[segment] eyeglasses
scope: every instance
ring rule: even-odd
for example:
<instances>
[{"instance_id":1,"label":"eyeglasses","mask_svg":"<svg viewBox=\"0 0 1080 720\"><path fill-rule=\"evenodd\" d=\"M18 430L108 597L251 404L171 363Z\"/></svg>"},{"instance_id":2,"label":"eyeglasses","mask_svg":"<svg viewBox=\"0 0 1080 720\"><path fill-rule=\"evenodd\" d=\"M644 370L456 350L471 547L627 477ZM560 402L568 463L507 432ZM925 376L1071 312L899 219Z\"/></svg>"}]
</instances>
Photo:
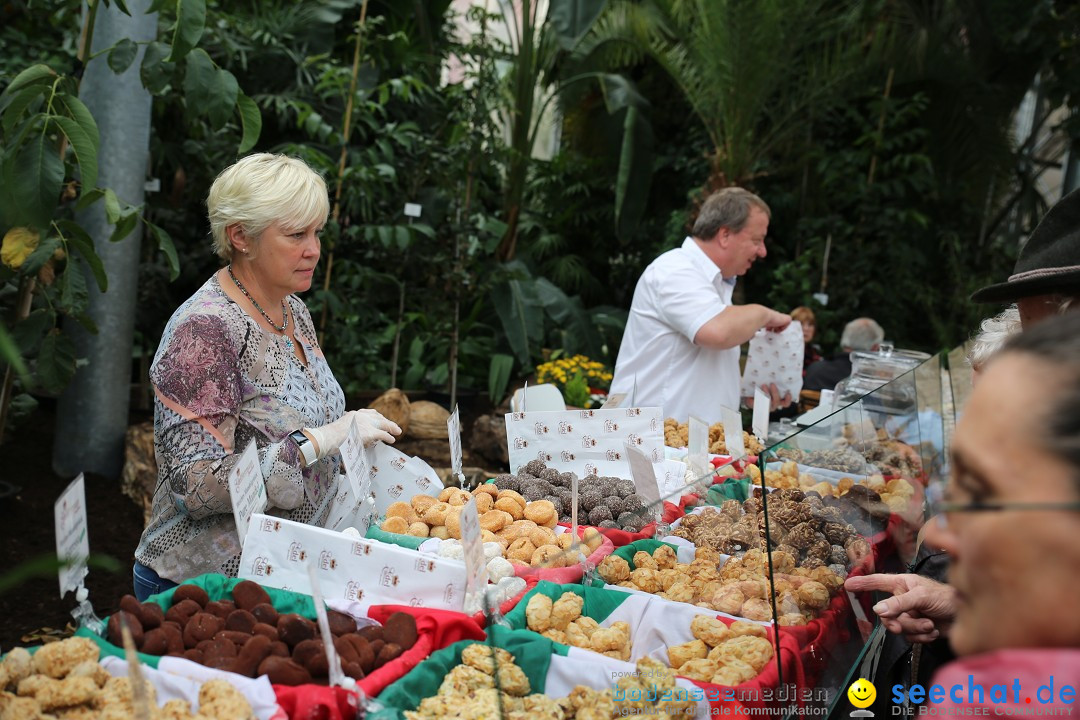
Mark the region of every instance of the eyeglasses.
<instances>
[{"instance_id":1,"label":"eyeglasses","mask_svg":"<svg viewBox=\"0 0 1080 720\"><path fill-rule=\"evenodd\" d=\"M986 502L980 501L966 503L942 502L937 505L938 512L937 521L938 525L943 528L947 526L948 516L954 513L971 513L1013 511L1055 511L1080 512L1080 501L1068 502Z\"/></svg>"}]
</instances>

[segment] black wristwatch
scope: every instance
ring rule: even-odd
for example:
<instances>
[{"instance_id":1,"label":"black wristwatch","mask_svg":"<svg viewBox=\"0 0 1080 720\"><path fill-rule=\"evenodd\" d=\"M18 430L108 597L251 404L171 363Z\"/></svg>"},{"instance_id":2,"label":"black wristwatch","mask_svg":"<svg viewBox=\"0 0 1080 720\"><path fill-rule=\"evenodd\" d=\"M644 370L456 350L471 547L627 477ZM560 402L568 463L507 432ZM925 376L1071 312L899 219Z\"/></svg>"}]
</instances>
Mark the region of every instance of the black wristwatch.
<instances>
[{"instance_id":1,"label":"black wristwatch","mask_svg":"<svg viewBox=\"0 0 1080 720\"><path fill-rule=\"evenodd\" d=\"M305 468L309 467L317 461L316 451L314 445L311 441L300 429L291 433L289 436L297 445L300 451L302 462L302 467Z\"/></svg>"}]
</instances>

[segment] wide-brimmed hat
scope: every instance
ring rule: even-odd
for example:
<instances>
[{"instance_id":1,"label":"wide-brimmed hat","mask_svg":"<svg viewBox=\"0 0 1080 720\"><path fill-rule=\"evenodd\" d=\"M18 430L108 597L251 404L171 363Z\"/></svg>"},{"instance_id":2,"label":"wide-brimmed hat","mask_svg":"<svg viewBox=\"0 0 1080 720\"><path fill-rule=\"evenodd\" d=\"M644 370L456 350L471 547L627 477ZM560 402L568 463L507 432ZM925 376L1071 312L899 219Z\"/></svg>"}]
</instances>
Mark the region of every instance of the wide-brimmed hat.
<instances>
[{"instance_id":1,"label":"wide-brimmed hat","mask_svg":"<svg viewBox=\"0 0 1080 720\"><path fill-rule=\"evenodd\" d=\"M1069 295L1080 294L1080 189L1065 196L1047 212L1020 252L1012 274L1006 282L987 286L975 292L970 298L977 302L1010 302L1031 296L1059 293Z\"/></svg>"}]
</instances>

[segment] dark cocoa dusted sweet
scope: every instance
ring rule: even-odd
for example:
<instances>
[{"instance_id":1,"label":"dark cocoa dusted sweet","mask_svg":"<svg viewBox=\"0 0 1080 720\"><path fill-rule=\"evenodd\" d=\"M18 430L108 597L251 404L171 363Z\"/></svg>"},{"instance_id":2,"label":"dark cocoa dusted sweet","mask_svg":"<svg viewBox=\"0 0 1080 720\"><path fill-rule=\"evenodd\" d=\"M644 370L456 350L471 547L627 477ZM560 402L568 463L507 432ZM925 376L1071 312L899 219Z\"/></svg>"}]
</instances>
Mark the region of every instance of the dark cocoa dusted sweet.
<instances>
[{"instance_id":1,"label":"dark cocoa dusted sweet","mask_svg":"<svg viewBox=\"0 0 1080 720\"><path fill-rule=\"evenodd\" d=\"M172 599L174 605L188 599L192 600L198 604L200 608L204 608L209 601L209 597L205 589L193 584L180 584L174 591Z\"/></svg>"},{"instance_id":2,"label":"dark cocoa dusted sweet","mask_svg":"<svg viewBox=\"0 0 1080 720\"><path fill-rule=\"evenodd\" d=\"M252 634L228 630L221 630L213 636L214 640L221 639L227 640L238 646L241 646L251 639Z\"/></svg>"},{"instance_id":3,"label":"dark cocoa dusted sweet","mask_svg":"<svg viewBox=\"0 0 1080 720\"><path fill-rule=\"evenodd\" d=\"M274 655L270 655L261 662L257 670L257 675L266 675L272 684L293 685L300 685L312 682L312 676L306 669L289 658L285 658Z\"/></svg>"},{"instance_id":4,"label":"dark cocoa dusted sweet","mask_svg":"<svg viewBox=\"0 0 1080 720\"><path fill-rule=\"evenodd\" d=\"M138 618L141 614L141 603L132 595L128 594L121 597L119 604L119 609L128 612Z\"/></svg>"},{"instance_id":5,"label":"dark cocoa dusted sweet","mask_svg":"<svg viewBox=\"0 0 1080 720\"><path fill-rule=\"evenodd\" d=\"M312 638L302 641L295 646L292 651L292 659L302 666L309 667L311 658L320 655L325 655L325 651L321 640Z\"/></svg>"},{"instance_id":6,"label":"dark cocoa dusted sweet","mask_svg":"<svg viewBox=\"0 0 1080 720\"><path fill-rule=\"evenodd\" d=\"M165 612L165 620L173 622L179 625L181 629L186 626L191 617L202 610L202 606L192 599L184 599L175 603Z\"/></svg>"},{"instance_id":7,"label":"dark cocoa dusted sweet","mask_svg":"<svg viewBox=\"0 0 1080 720\"><path fill-rule=\"evenodd\" d=\"M250 610L258 622L276 627L278 621L279 615L276 609L270 603L260 603Z\"/></svg>"},{"instance_id":8,"label":"dark cocoa dusted sweet","mask_svg":"<svg viewBox=\"0 0 1080 720\"><path fill-rule=\"evenodd\" d=\"M202 651L193 647L192 649L188 649L183 652L182 657L198 664L203 664L204 656Z\"/></svg>"},{"instance_id":9,"label":"dark cocoa dusted sweet","mask_svg":"<svg viewBox=\"0 0 1080 720\"><path fill-rule=\"evenodd\" d=\"M235 644L227 640L222 639L218 640L212 640L206 645L202 647L203 655L203 664L208 667L219 669L226 669L230 667L237 656L238 652Z\"/></svg>"},{"instance_id":10,"label":"dark cocoa dusted sweet","mask_svg":"<svg viewBox=\"0 0 1080 720\"><path fill-rule=\"evenodd\" d=\"M370 643L362 637L356 634L342 636L341 639L349 643L353 647L357 657L357 662L365 673L369 673L373 671L375 666L375 655L371 648Z\"/></svg>"},{"instance_id":11,"label":"dark cocoa dusted sweet","mask_svg":"<svg viewBox=\"0 0 1080 720\"><path fill-rule=\"evenodd\" d=\"M249 580L244 580L237 584L232 591L233 597L238 608L251 611L255 606L262 604L271 604L271 598L264 588L257 583Z\"/></svg>"},{"instance_id":12,"label":"dark cocoa dusted sweet","mask_svg":"<svg viewBox=\"0 0 1080 720\"><path fill-rule=\"evenodd\" d=\"M395 612L388 617L383 628L383 637L387 644L394 644L404 650L412 648L417 639L417 629L415 619L411 614L403 612Z\"/></svg>"},{"instance_id":13,"label":"dark cocoa dusted sweet","mask_svg":"<svg viewBox=\"0 0 1080 720\"><path fill-rule=\"evenodd\" d=\"M332 635L337 636L356 631L356 622L354 618L348 614L336 611L332 609L327 609L327 616L329 628Z\"/></svg>"},{"instance_id":14,"label":"dark cocoa dusted sweet","mask_svg":"<svg viewBox=\"0 0 1080 720\"><path fill-rule=\"evenodd\" d=\"M154 628L145 633L143 642L140 651L146 654L160 656L169 653L168 642L168 638L166 632L160 628Z\"/></svg>"},{"instance_id":15,"label":"dark cocoa dusted sweet","mask_svg":"<svg viewBox=\"0 0 1080 720\"><path fill-rule=\"evenodd\" d=\"M274 641L279 639L279 635L276 626L272 626L268 624L259 622L254 625L252 630L252 634L263 635Z\"/></svg>"},{"instance_id":16,"label":"dark cocoa dusted sweet","mask_svg":"<svg viewBox=\"0 0 1080 720\"><path fill-rule=\"evenodd\" d=\"M235 603L231 601L224 601L220 600L208 602L204 610L225 620L236 608Z\"/></svg>"},{"instance_id":17,"label":"dark cocoa dusted sweet","mask_svg":"<svg viewBox=\"0 0 1080 720\"><path fill-rule=\"evenodd\" d=\"M119 610L109 618L107 625L107 638L114 646L124 647L122 631L122 624L126 624L131 634L133 642L136 648L140 648L144 640L144 631L136 615L124 610Z\"/></svg>"},{"instance_id":18,"label":"dark cocoa dusted sweet","mask_svg":"<svg viewBox=\"0 0 1080 720\"><path fill-rule=\"evenodd\" d=\"M228 615L225 621L225 629L227 630L245 633L249 635L252 634L257 621L252 612L241 609L236 609Z\"/></svg>"},{"instance_id":19,"label":"dark cocoa dusted sweet","mask_svg":"<svg viewBox=\"0 0 1080 720\"><path fill-rule=\"evenodd\" d=\"M386 643L380 650L376 658L375 663L376 667L380 667L396 659L402 654L403 650L400 646L394 643Z\"/></svg>"},{"instance_id":20,"label":"dark cocoa dusted sweet","mask_svg":"<svg viewBox=\"0 0 1080 720\"><path fill-rule=\"evenodd\" d=\"M343 666L346 662L359 664L359 657L355 647L351 643L346 640L346 635L334 637L334 646Z\"/></svg>"},{"instance_id":21,"label":"dark cocoa dusted sweet","mask_svg":"<svg viewBox=\"0 0 1080 720\"><path fill-rule=\"evenodd\" d=\"M382 626L376 625L369 625L358 630L356 634L360 637L370 641L379 640L383 639L383 630Z\"/></svg>"},{"instance_id":22,"label":"dark cocoa dusted sweet","mask_svg":"<svg viewBox=\"0 0 1080 720\"><path fill-rule=\"evenodd\" d=\"M270 654L281 657L288 658L291 656L288 646L283 641L277 640L272 642L270 648Z\"/></svg>"},{"instance_id":23,"label":"dark cocoa dusted sweet","mask_svg":"<svg viewBox=\"0 0 1080 720\"><path fill-rule=\"evenodd\" d=\"M315 624L297 614L280 615L277 627L280 638L292 649L303 640L312 639L315 635Z\"/></svg>"},{"instance_id":24,"label":"dark cocoa dusted sweet","mask_svg":"<svg viewBox=\"0 0 1080 720\"><path fill-rule=\"evenodd\" d=\"M161 626L164 621L164 609L159 605L152 602L145 602L140 604L139 618L145 630L153 629Z\"/></svg>"},{"instance_id":25,"label":"dark cocoa dusted sweet","mask_svg":"<svg viewBox=\"0 0 1080 720\"><path fill-rule=\"evenodd\" d=\"M189 648L197 646L200 641L211 639L223 629L224 621L220 618L205 612L199 612L194 615L184 627L183 636L185 647Z\"/></svg>"},{"instance_id":26,"label":"dark cocoa dusted sweet","mask_svg":"<svg viewBox=\"0 0 1080 720\"><path fill-rule=\"evenodd\" d=\"M265 636L257 635L250 638L240 650L231 668L233 672L250 677L257 677L257 671L263 660L270 656L272 641Z\"/></svg>"}]
</instances>

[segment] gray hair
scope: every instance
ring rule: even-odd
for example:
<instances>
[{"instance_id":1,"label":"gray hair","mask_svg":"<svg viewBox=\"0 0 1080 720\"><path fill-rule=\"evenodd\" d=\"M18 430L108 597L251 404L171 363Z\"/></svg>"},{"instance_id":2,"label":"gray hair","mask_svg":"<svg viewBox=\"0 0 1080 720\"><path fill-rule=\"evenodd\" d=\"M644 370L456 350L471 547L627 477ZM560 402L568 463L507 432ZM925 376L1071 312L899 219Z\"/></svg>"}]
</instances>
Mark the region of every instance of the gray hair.
<instances>
[{"instance_id":1,"label":"gray hair","mask_svg":"<svg viewBox=\"0 0 1080 720\"><path fill-rule=\"evenodd\" d=\"M1004 344L1011 336L1021 330L1021 321L1018 307L1014 304L1009 307L998 315L985 319L981 322L979 330L973 337L965 359L973 370L980 371L986 363Z\"/></svg>"},{"instance_id":2,"label":"gray hair","mask_svg":"<svg viewBox=\"0 0 1080 720\"><path fill-rule=\"evenodd\" d=\"M757 207L771 219L771 211L767 204L758 196L744 189L736 187L728 187L713 193L705 201L692 227L692 236L702 240L712 239L724 227L734 233L740 232L746 224L752 207Z\"/></svg>"},{"instance_id":3,"label":"gray hair","mask_svg":"<svg viewBox=\"0 0 1080 720\"><path fill-rule=\"evenodd\" d=\"M841 347L846 350L861 351L870 351L884 340L884 332L880 325L870 318L862 317L851 321L845 326L841 339Z\"/></svg>"},{"instance_id":4,"label":"gray hair","mask_svg":"<svg viewBox=\"0 0 1080 720\"><path fill-rule=\"evenodd\" d=\"M281 223L283 232L296 232L325 221L329 213L329 200L326 182L302 160L279 154L259 153L245 157L226 169L215 180L206 199L213 240L213 250L224 260L231 261L233 249L225 231L228 226L239 224L252 240L257 240L263 231L275 223Z\"/></svg>"}]
</instances>

